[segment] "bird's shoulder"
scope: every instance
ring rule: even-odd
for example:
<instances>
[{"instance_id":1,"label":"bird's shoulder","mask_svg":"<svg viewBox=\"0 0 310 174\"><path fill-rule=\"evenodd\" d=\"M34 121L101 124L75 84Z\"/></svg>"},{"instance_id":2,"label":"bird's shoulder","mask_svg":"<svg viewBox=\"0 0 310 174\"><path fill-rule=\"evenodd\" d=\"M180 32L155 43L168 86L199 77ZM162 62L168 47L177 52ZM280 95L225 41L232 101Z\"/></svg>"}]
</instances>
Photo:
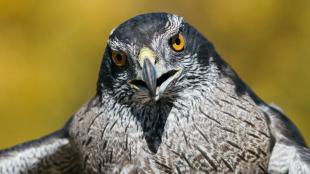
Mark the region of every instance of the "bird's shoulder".
<instances>
[{"instance_id":1,"label":"bird's shoulder","mask_svg":"<svg viewBox=\"0 0 310 174\"><path fill-rule=\"evenodd\" d=\"M25 143L21 144L5 150L0 151L0 173L6 174L25 173L40 173L47 174L52 173L59 174L66 173L70 174L79 172L79 164L77 158L77 154L74 150L71 145L65 129L62 129L47 136Z\"/></svg>"},{"instance_id":2,"label":"bird's shoulder","mask_svg":"<svg viewBox=\"0 0 310 174\"><path fill-rule=\"evenodd\" d=\"M269 125L270 131L274 140L274 145L272 149L268 170L271 173L310 173L310 150L306 144L304 139L298 129L288 117L284 113L278 106L273 104L271 105L263 105L262 107L267 116L269 120Z\"/></svg>"}]
</instances>

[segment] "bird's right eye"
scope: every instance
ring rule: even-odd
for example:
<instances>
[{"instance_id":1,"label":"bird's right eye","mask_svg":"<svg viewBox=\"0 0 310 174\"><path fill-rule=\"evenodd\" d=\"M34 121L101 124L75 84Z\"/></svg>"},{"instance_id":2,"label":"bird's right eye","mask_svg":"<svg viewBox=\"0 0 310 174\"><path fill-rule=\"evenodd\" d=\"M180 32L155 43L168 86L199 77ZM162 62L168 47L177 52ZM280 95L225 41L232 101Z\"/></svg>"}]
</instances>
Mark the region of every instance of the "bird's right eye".
<instances>
[{"instance_id":1,"label":"bird's right eye","mask_svg":"<svg viewBox=\"0 0 310 174\"><path fill-rule=\"evenodd\" d=\"M112 60L114 63L116 65L120 67L124 66L126 63L127 58L126 54L120 51L112 51Z\"/></svg>"}]
</instances>

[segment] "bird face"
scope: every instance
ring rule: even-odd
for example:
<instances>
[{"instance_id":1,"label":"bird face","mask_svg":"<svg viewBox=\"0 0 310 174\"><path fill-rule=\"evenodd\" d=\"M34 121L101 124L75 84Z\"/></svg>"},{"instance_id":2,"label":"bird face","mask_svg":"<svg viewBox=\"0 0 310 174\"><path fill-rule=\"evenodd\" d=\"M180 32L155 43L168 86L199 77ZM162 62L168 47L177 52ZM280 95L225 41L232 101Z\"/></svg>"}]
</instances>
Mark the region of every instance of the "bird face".
<instances>
[{"instance_id":1,"label":"bird face","mask_svg":"<svg viewBox=\"0 0 310 174\"><path fill-rule=\"evenodd\" d=\"M132 102L142 104L150 104L165 100L172 100L179 96L180 92L193 86L194 83L190 83L191 80L200 75L198 71L202 62L198 60L198 54L204 51L204 56L207 56L206 46L208 46L208 42L192 27L188 24L180 17L176 15L163 13L154 13L137 16L123 23L111 32L101 68L98 84L98 92L106 91L119 101L127 103ZM199 76L196 80L200 80Z\"/></svg>"}]
</instances>

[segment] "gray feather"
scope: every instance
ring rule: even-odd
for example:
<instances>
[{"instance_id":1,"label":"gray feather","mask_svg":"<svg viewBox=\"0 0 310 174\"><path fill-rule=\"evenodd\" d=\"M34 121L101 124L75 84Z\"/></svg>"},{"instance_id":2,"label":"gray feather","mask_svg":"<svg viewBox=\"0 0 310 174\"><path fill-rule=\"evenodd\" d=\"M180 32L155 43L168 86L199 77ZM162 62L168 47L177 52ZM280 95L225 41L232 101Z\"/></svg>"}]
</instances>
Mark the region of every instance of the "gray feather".
<instances>
[{"instance_id":1,"label":"gray feather","mask_svg":"<svg viewBox=\"0 0 310 174\"><path fill-rule=\"evenodd\" d=\"M272 105L270 106L264 105L262 108L268 116L270 120L270 129L273 136L275 140L275 145L274 145L270 160L268 169L269 173L280 173L301 174L305 174L310 173L310 151L307 146L304 140L296 126L284 115L282 111Z\"/></svg>"},{"instance_id":2,"label":"gray feather","mask_svg":"<svg viewBox=\"0 0 310 174\"><path fill-rule=\"evenodd\" d=\"M0 174L35 174L39 173L46 174L76 174L80 171L76 153L73 150L70 144L69 140L66 136L65 130L61 130L45 137L23 144L14 147L0 152Z\"/></svg>"}]
</instances>

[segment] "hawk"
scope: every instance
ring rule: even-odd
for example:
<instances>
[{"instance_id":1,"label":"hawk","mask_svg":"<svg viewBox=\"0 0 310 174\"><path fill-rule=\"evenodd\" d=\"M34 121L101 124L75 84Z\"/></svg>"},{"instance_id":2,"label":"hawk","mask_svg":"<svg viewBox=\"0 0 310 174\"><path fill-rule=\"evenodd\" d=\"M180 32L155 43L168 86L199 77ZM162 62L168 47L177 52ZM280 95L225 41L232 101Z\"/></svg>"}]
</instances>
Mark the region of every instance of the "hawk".
<instances>
[{"instance_id":1,"label":"hawk","mask_svg":"<svg viewBox=\"0 0 310 174\"><path fill-rule=\"evenodd\" d=\"M181 17L173 14L163 13L151 13L137 16L123 23L111 32L107 44L100 69L96 95L87 102L80 110L76 112L63 128L48 136L7 149L0 152L0 173L8 174L23 173L49 173L54 174L73 173L210 173L310 173L310 152L302 136L295 125L290 121L278 107L267 104L254 93L238 76L234 71L220 56L215 50L212 43Z\"/></svg>"}]
</instances>

